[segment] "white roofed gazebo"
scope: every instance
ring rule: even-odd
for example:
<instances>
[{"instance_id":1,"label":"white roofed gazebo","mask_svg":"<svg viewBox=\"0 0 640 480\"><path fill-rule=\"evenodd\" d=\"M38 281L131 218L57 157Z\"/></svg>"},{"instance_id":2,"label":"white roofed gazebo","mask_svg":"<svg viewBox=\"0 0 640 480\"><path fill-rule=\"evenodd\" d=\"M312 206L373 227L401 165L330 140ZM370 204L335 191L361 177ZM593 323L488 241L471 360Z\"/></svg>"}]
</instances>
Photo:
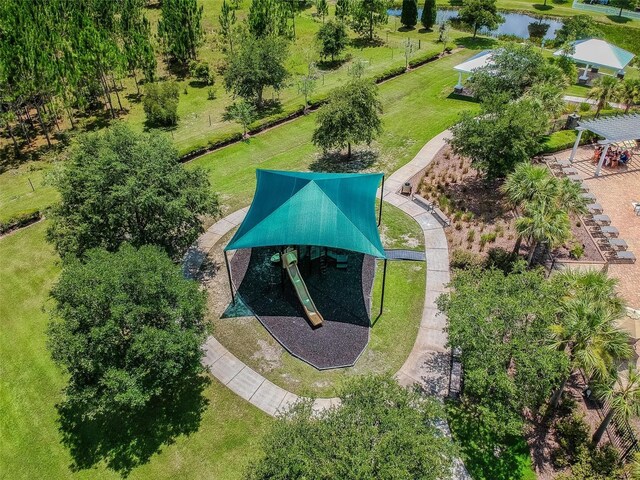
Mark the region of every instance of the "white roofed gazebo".
<instances>
[{"instance_id":1,"label":"white roofed gazebo","mask_svg":"<svg viewBox=\"0 0 640 480\"><path fill-rule=\"evenodd\" d=\"M627 114L607 117L603 117L579 122L576 128L578 134L569 161L573 162L580 142L583 131L588 130L603 138L597 142L604 146L595 171L595 177L599 175L610 145L620 142L634 141L640 139L640 114Z\"/></svg>"},{"instance_id":2,"label":"white roofed gazebo","mask_svg":"<svg viewBox=\"0 0 640 480\"><path fill-rule=\"evenodd\" d=\"M464 62L457 65L453 69L459 73L458 83L455 87L456 91L460 91L463 89L462 78L463 73L472 74L476 70L492 63L493 50L485 50L470 58Z\"/></svg>"},{"instance_id":3,"label":"white roofed gazebo","mask_svg":"<svg viewBox=\"0 0 640 480\"><path fill-rule=\"evenodd\" d=\"M554 56L561 56L565 55L576 63L584 64L585 68L584 72L580 79L587 80L587 73L590 67L603 68L623 73L624 69L631 61L634 57L634 54L600 39L585 39L575 41L570 44L573 46L573 53L568 53L562 49L555 52Z\"/></svg>"}]
</instances>

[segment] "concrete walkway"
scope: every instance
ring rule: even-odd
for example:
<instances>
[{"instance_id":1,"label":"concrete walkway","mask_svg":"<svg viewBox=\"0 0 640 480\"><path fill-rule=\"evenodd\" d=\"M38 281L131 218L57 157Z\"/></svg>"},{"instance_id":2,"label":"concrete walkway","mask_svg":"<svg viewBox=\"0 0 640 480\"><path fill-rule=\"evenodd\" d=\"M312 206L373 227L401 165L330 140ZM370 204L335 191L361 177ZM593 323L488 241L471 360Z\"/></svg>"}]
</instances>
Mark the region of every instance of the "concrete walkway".
<instances>
[{"instance_id":1,"label":"concrete walkway","mask_svg":"<svg viewBox=\"0 0 640 480\"><path fill-rule=\"evenodd\" d=\"M396 375L400 384L407 385L419 384L428 393L442 397L446 395L448 387L449 355L445 346L447 338L443 330L447 320L437 309L435 302L437 296L445 290L445 286L449 281L449 263L447 242L443 228L433 216L408 198L397 193L403 183L409 180L426 167L445 144L445 139L450 132L444 131L425 145L412 160L385 180L383 200L396 206L415 219L422 227L425 238L425 250L427 265L425 302L420 326L414 346L408 358ZM287 406L298 400L298 396L277 386L243 363L211 335L204 345L205 355L203 362L213 376L241 397L270 415L274 415L279 411L286 410ZM247 206L218 221L208 229L188 251L183 262L183 271L186 277L195 278L208 253L223 236L241 223L248 210ZM315 400L314 409L320 410L339 404L339 398L320 398Z\"/></svg>"},{"instance_id":2,"label":"concrete walkway","mask_svg":"<svg viewBox=\"0 0 640 480\"><path fill-rule=\"evenodd\" d=\"M567 102L574 103L587 103L594 106L598 103L596 99L592 99L576 96L566 95L562 98ZM612 102L608 102L610 106L619 109L625 109L625 105L618 103Z\"/></svg>"}]
</instances>

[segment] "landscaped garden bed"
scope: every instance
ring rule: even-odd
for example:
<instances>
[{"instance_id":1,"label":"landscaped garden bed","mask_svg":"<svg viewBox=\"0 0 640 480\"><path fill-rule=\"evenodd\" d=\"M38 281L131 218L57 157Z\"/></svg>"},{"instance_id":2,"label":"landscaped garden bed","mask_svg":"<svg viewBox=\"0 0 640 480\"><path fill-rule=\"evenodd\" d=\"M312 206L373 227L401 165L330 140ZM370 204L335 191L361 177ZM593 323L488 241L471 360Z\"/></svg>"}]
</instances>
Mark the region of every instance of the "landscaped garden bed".
<instances>
[{"instance_id":1,"label":"landscaped garden bed","mask_svg":"<svg viewBox=\"0 0 640 480\"><path fill-rule=\"evenodd\" d=\"M514 249L518 236L515 228L516 212L508 203L500 188L503 183L501 179L488 181L472 166L469 160L454 154L448 146L441 149L427 168L415 192L428 201L439 207L451 220L451 226L445 229L450 250L452 263L493 255L499 256ZM572 239L561 247L554 249L553 256L559 260L566 260L592 262L602 262L602 257L587 230L579 218L571 216ZM523 240L519 253L527 256L530 250Z\"/></svg>"}]
</instances>

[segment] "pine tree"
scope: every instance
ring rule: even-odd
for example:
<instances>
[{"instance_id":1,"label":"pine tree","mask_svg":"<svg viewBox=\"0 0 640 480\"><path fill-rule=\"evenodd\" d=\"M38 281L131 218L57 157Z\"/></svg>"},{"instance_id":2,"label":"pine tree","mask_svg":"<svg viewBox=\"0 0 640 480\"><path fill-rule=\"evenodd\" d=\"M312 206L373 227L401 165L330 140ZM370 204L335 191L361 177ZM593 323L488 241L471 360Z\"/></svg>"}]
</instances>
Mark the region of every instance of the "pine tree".
<instances>
[{"instance_id":1,"label":"pine tree","mask_svg":"<svg viewBox=\"0 0 640 480\"><path fill-rule=\"evenodd\" d=\"M436 15L437 13L435 0L425 0L425 1L421 17L421 23L426 30L432 30L432 29L436 22Z\"/></svg>"},{"instance_id":2,"label":"pine tree","mask_svg":"<svg viewBox=\"0 0 640 480\"><path fill-rule=\"evenodd\" d=\"M408 28L414 28L417 23L418 18L417 5L417 0L403 0L401 18L400 20L402 25Z\"/></svg>"},{"instance_id":3,"label":"pine tree","mask_svg":"<svg viewBox=\"0 0 640 480\"><path fill-rule=\"evenodd\" d=\"M203 32L201 24L203 7L197 5L197 0L163 0L161 10L161 18L158 24L158 33L164 45L166 53L174 60L182 65L186 65L188 61L197 57L197 48L203 40Z\"/></svg>"}]
</instances>

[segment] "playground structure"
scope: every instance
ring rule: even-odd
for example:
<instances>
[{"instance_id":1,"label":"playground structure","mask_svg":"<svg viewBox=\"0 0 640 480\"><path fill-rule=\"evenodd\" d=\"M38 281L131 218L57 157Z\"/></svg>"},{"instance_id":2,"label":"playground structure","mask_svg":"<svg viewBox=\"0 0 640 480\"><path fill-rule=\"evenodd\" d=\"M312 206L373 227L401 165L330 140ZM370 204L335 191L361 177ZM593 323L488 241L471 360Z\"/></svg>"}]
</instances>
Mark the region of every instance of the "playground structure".
<instances>
[{"instance_id":1,"label":"playground structure","mask_svg":"<svg viewBox=\"0 0 640 480\"><path fill-rule=\"evenodd\" d=\"M383 174L335 174L257 170L257 184L254 199L246 216L225 249L225 258L233 302L241 301L282 346L294 355L320 369L353 365L368 342L371 323L370 308L376 257L384 261L386 268L386 255L378 233L378 222L381 211L376 212L375 199ZM228 256L229 250L236 251L231 265Z\"/></svg>"}]
</instances>

